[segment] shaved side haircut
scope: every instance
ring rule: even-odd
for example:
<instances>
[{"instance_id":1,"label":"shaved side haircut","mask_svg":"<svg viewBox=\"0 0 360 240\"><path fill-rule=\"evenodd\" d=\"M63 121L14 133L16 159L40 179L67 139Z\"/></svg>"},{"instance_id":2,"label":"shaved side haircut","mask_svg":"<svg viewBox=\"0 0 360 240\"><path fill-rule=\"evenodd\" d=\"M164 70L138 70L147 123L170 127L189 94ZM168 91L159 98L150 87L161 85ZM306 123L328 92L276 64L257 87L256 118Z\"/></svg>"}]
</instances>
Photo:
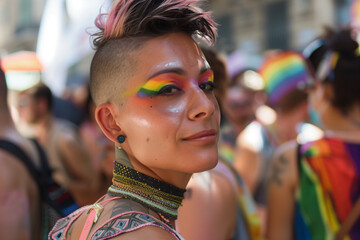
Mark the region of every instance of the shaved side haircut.
<instances>
[{"instance_id":1,"label":"shaved side haircut","mask_svg":"<svg viewBox=\"0 0 360 240\"><path fill-rule=\"evenodd\" d=\"M97 18L95 22L100 31L93 35L94 39L93 43L96 49L96 52L91 64L90 75L90 91L96 105L108 102L120 95L125 91L124 87L128 80L136 70L137 64L134 54L140 49L147 40L170 33L180 32L192 37L199 36L211 43L214 43L216 39L216 24L210 17L210 13L201 11L192 4L199 1L185 0L119 0L113 4L112 8L108 14L100 14Z\"/></svg>"}]
</instances>

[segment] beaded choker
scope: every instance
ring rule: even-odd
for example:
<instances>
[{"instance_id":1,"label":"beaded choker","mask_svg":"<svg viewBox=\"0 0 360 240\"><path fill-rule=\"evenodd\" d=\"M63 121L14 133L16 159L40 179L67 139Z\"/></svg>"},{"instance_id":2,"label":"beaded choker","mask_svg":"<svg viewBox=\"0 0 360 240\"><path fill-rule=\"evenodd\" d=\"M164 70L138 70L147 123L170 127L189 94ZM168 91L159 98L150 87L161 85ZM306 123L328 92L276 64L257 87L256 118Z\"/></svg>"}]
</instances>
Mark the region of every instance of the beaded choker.
<instances>
[{"instance_id":1,"label":"beaded choker","mask_svg":"<svg viewBox=\"0 0 360 240\"><path fill-rule=\"evenodd\" d=\"M156 212L168 219L177 220L177 210L181 203L184 197L185 190L166 183L146 175L133 169L123 165L115 161L113 175L113 183L108 190L108 194L114 196L121 196L125 198L131 199Z\"/></svg>"}]
</instances>

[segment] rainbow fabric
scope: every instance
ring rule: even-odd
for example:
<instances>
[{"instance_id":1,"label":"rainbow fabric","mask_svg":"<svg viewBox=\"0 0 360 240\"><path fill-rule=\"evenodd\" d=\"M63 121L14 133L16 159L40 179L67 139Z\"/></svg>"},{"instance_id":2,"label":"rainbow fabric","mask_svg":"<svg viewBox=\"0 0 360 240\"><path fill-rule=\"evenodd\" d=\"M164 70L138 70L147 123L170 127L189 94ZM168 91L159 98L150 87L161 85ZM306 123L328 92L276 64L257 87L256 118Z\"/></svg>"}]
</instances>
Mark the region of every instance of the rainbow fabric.
<instances>
[{"instance_id":1,"label":"rainbow fabric","mask_svg":"<svg viewBox=\"0 0 360 240\"><path fill-rule=\"evenodd\" d=\"M308 73L305 61L302 55L296 52L290 51L283 51L283 52L272 54L270 57L266 58L259 69L259 73L264 80L265 84L265 91L267 92L269 99L269 103L272 105L276 105L280 99L293 90L299 87L300 84L306 82L308 78Z\"/></svg>"},{"instance_id":2,"label":"rainbow fabric","mask_svg":"<svg viewBox=\"0 0 360 240\"><path fill-rule=\"evenodd\" d=\"M226 162L231 163L234 161L235 154L234 147L229 142L223 141L219 145L219 157L225 160Z\"/></svg>"},{"instance_id":3,"label":"rainbow fabric","mask_svg":"<svg viewBox=\"0 0 360 240\"><path fill-rule=\"evenodd\" d=\"M233 176L236 180L237 184L237 202L238 210L241 212L241 216L237 216L237 231L244 231L236 237L234 235L234 239L255 240L261 240L261 228L260 217L256 210L255 203L245 183L239 174L237 173L232 164L234 160L236 147L236 136L234 129L230 125L226 125L228 126L223 127L220 139L218 146L219 154L219 160L231 170ZM246 230L245 230L238 226L241 225L242 220L238 218L242 218L246 224Z\"/></svg>"},{"instance_id":4,"label":"rainbow fabric","mask_svg":"<svg viewBox=\"0 0 360 240\"><path fill-rule=\"evenodd\" d=\"M295 222L296 240L318 240L333 239L336 234L352 209L356 201L360 196L360 144L348 143L338 139L330 138L324 138L317 141L306 144L302 146L300 152L302 157L299 164L300 172L300 181L297 196ZM356 240L360 240L360 220L358 220L352 228L346 239Z\"/></svg>"},{"instance_id":5,"label":"rainbow fabric","mask_svg":"<svg viewBox=\"0 0 360 240\"><path fill-rule=\"evenodd\" d=\"M41 81L41 73L43 69L42 65L39 60L35 52L24 51L20 51L9 55L1 59L1 66L4 71L6 75L6 79L9 90L10 89L21 91L30 87Z\"/></svg>"},{"instance_id":6,"label":"rainbow fabric","mask_svg":"<svg viewBox=\"0 0 360 240\"><path fill-rule=\"evenodd\" d=\"M8 55L1 59L1 65L5 72L8 71L22 71L37 72L41 72L42 70L42 66L35 52L21 51Z\"/></svg>"}]
</instances>

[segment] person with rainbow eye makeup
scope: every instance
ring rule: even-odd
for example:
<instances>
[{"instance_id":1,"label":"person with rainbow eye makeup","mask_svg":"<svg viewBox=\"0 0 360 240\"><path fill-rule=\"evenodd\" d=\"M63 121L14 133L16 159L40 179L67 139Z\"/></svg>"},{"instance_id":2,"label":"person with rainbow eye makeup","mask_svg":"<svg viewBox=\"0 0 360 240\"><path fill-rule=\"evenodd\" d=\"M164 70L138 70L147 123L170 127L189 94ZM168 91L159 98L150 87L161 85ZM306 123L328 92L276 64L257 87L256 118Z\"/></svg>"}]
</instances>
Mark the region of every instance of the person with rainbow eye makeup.
<instances>
[{"instance_id":1,"label":"person with rainbow eye makeup","mask_svg":"<svg viewBox=\"0 0 360 240\"><path fill-rule=\"evenodd\" d=\"M112 184L105 195L92 205L84 207L63 219L59 220L49 235L50 239L183 239L175 229L174 223L177 217L177 211L183 200L186 186L192 174L213 168L218 162L217 144L219 135L220 119L219 107L214 94L213 74L201 51L197 41L204 40L214 44L216 37L216 25L208 14L196 6L197 0L120 0L115 2L109 13L99 15L96 20L96 24L100 31L93 36L96 49L90 68L90 84L91 94L96 106L95 115L97 122L104 133L115 145L115 157Z\"/></svg>"},{"instance_id":2,"label":"person with rainbow eye makeup","mask_svg":"<svg viewBox=\"0 0 360 240\"><path fill-rule=\"evenodd\" d=\"M255 203L252 198L240 175L239 176L233 166L227 162L227 159L222 156L219 149L219 160L215 168L205 171L193 174L187 186L187 191L183 203L178 212L178 219L176 222L177 231L187 240L196 240L200 239L213 240L223 239L242 240L261 240L260 220L256 210ZM225 62L221 59L221 55L211 48L201 48L210 66L214 73L214 80L216 84L216 89L215 94L217 98L221 109L224 109L225 103L224 99L226 95L228 79ZM220 149L221 143L218 144ZM195 222L200 224L193 224Z\"/></svg>"},{"instance_id":3,"label":"person with rainbow eye makeup","mask_svg":"<svg viewBox=\"0 0 360 240\"><path fill-rule=\"evenodd\" d=\"M338 30L328 29L327 33L314 42L304 50L304 54L309 61L313 71L313 79L305 84L309 94L309 102L317 113L322 123L324 135L317 140L301 143L293 141L280 146L271 165L268 193L268 203L267 240L285 240L289 239L306 240L316 239L321 240L329 239L340 240L360 240L360 94L360 67L359 44L354 38L353 29L344 29Z\"/></svg>"}]
</instances>

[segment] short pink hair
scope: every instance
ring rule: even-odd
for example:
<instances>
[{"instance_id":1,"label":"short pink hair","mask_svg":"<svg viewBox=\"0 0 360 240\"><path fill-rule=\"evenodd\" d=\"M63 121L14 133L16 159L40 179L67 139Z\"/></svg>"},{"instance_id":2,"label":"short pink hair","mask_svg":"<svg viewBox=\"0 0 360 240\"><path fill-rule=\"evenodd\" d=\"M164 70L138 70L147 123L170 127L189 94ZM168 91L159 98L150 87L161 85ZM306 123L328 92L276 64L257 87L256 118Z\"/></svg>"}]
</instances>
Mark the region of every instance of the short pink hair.
<instances>
[{"instance_id":1,"label":"short pink hair","mask_svg":"<svg viewBox=\"0 0 360 240\"><path fill-rule=\"evenodd\" d=\"M96 19L94 24L101 30L94 35L94 46L98 48L110 40L130 37L151 36L156 36L173 32L183 32L190 35L196 34L206 38L210 43L214 43L216 39L216 24L212 19L209 12L203 12L198 8L193 5L199 1L195 0L119 0L112 8L108 14L104 13L100 13Z\"/></svg>"}]
</instances>

